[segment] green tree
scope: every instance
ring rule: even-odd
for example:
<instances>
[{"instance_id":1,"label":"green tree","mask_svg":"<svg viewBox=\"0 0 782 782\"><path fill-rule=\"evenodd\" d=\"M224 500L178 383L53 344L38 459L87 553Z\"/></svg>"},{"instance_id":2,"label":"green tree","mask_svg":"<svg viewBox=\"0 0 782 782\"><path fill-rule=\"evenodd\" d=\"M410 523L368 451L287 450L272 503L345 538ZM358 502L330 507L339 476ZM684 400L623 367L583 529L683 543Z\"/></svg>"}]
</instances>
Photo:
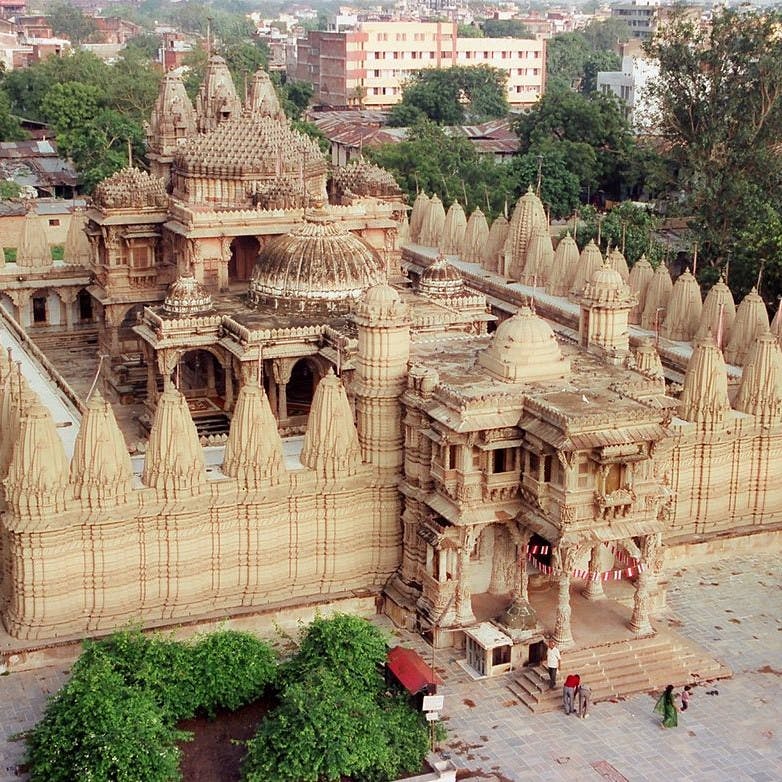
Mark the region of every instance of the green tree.
<instances>
[{"instance_id":1,"label":"green tree","mask_svg":"<svg viewBox=\"0 0 782 782\"><path fill-rule=\"evenodd\" d=\"M457 198L469 212L478 206L491 216L496 215L512 197L514 190L508 179L509 170L505 163L498 163L490 156L482 156L468 139L461 135L449 135L432 122L425 120L410 128L407 139L403 142L381 146L366 153L372 161L392 172L411 203L419 189L430 193L436 193L447 206Z\"/></svg>"},{"instance_id":2,"label":"green tree","mask_svg":"<svg viewBox=\"0 0 782 782\"><path fill-rule=\"evenodd\" d=\"M462 123L467 115L475 121L506 116L509 111L506 94L507 75L503 72L486 65L479 66L425 69L416 73L404 86L401 103L392 109L389 120L392 125L401 126L401 120L410 118L410 107L417 109L437 124L454 125Z\"/></svg>"},{"instance_id":3,"label":"green tree","mask_svg":"<svg viewBox=\"0 0 782 782\"><path fill-rule=\"evenodd\" d=\"M143 33L134 37L127 41L125 49L123 51L126 57L130 51L135 51L144 56L149 60L156 61L162 44L162 36L151 33Z\"/></svg>"},{"instance_id":4,"label":"green tree","mask_svg":"<svg viewBox=\"0 0 782 782\"><path fill-rule=\"evenodd\" d=\"M538 149L545 156L553 149L558 149L583 187L599 188L617 193L634 143L627 122L613 97L595 93L585 96L563 89L548 91L530 111L520 116L513 125L520 139L522 153Z\"/></svg>"},{"instance_id":5,"label":"green tree","mask_svg":"<svg viewBox=\"0 0 782 782\"><path fill-rule=\"evenodd\" d=\"M106 657L92 655L89 660L75 666L70 680L48 705L43 718L27 736L29 769L31 782L72 782L76 780L112 780L116 782L172 782L179 779L179 751L174 742L188 737L167 724L151 697L140 690L127 686Z\"/></svg>"},{"instance_id":6,"label":"green tree","mask_svg":"<svg viewBox=\"0 0 782 782\"><path fill-rule=\"evenodd\" d=\"M577 177L569 170L567 161L561 151L556 148L547 149L547 154L543 154L544 146L539 150L533 150L515 158L508 164L508 177L514 185L513 200L522 195L530 185L536 186L539 165L541 174L540 198L549 209L552 217L557 219L571 215L579 204L580 184Z\"/></svg>"},{"instance_id":7,"label":"green tree","mask_svg":"<svg viewBox=\"0 0 782 782\"><path fill-rule=\"evenodd\" d=\"M86 15L79 9L65 2L57 2L48 8L47 19L55 34L64 37L77 44L88 40L97 30L97 25L92 17Z\"/></svg>"},{"instance_id":8,"label":"green tree","mask_svg":"<svg viewBox=\"0 0 782 782\"><path fill-rule=\"evenodd\" d=\"M484 35L489 38L510 38L533 39L534 35L527 25L518 20L511 19L509 20L486 20L482 22L482 27Z\"/></svg>"},{"instance_id":9,"label":"green tree","mask_svg":"<svg viewBox=\"0 0 782 782\"><path fill-rule=\"evenodd\" d=\"M471 24L459 24L457 27L457 36L460 38L479 38L484 37L484 33L478 26Z\"/></svg>"},{"instance_id":10,"label":"green tree","mask_svg":"<svg viewBox=\"0 0 782 782\"><path fill-rule=\"evenodd\" d=\"M5 90L0 89L0 141L12 141L21 140L27 137L27 133L22 128L18 120L11 112L11 106L9 98Z\"/></svg>"},{"instance_id":11,"label":"green tree","mask_svg":"<svg viewBox=\"0 0 782 782\"><path fill-rule=\"evenodd\" d=\"M22 191L20 186L15 181L9 180L2 180L0 183L0 200L5 200L16 199L20 197Z\"/></svg>"},{"instance_id":12,"label":"green tree","mask_svg":"<svg viewBox=\"0 0 782 782\"><path fill-rule=\"evenodd\" d=\"M363 619L339 614L329 619L318 618L305 630L298 653L283 666L279 707L263 721L255 737L248 742L248 752L243 765L243 777L248 782L266 782L271 779L281 782L336 782L345 776L370 782L392 779L419 769L428 748L427 729L421 715L412 708L406 698L389 695L380 672L387 655L386 640L378 629Z\"/></svg>"},{"instance_id":13,"label":"green tree","mask_svg":"<svg viewBox=\"0 0 782 782\"><path fill-rule=\"evenodd\" d=\"M614 51L618 43L629 41L632 34L627 22L617 17L611 17L601 21L593 21L583 29L582 34L590 47L596 51Z\"/></svg>"},{"instance_id":14,"label":"green tree","mask_svg":"<svg viewBox=\"0 0 782 782\"><path fill-rule=\"evenodd\" d=\"M782 39L779 35L782 13L775 11L736 11L727 9L715 13L708 28L692 22L683 14L674 17L645 48L660 63L660 76L650 87L650 94L660 107L656 115L658 131L669 146L700 245L700 256L705 263L722 268L731 258L731 279L749 281L755 269L739 270L737 265L760 265L746 256L741 243L755 234L755 214L774 215L782 195L782 163L776 146L782 136ZM776 256L766 259L771 267L779 262ZM773 252L773 244L762 252Z\"/></svg>"},{"instance_id":15,"label":"green tree","mask_svg":"<svg viewBox=\"0 0 782 782\"><path fill-rule=\"evenodd\" d=\"M592 239L596 241L599 233L601 251L606 254L608 247L624 249L624 254L630 266L636 262L643 253L655 267L664 259L666 247L654 236L659 226L659 221L652 211L629 202L623 202L612 209L604 216L599 215L592 205L584 207L579 212L580 227L578 233L578 242L582 247Z\"/></svg>"}]
</instances>

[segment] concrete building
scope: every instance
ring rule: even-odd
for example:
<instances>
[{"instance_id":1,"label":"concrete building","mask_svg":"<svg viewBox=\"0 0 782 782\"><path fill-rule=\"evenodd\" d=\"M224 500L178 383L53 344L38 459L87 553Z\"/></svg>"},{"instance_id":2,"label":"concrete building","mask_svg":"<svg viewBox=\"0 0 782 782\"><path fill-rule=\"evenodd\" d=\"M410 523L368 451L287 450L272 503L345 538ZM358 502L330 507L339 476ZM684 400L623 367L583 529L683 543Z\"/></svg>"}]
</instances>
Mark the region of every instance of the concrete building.
<instances>
[{"instance_id":1,"label":"concrete building","mask_svg":"<svg viewBox=\"0 0 782 782\"><path fill-rule=\"evenodd\" d=\"M313 84L316 103L332 107L357 106L368 108L390 107L401 101L402 85L416 71L427 68L446 68L452 66L489 65L507 73L507 97L510 104L517 107L534 104L545 89L546 41L508 38L458 38L456 24L449 22L365 22L348 32L310 31L306 39L299 39L295 78Z\"/></svg>"},{"instance_id":2,"label":"concrete building","mask_svg":"<svg viewBox=\"0 0 782 782\"><path fill-rule=\"evenodd\" d=\"M634 38L645 40L651 38L657 28L660 0L632 0L628 2L622 2L611 6L611 16L626 22Z\"/></svg>"},{"instance_id":3,"label":"concrete building","mask_svg":"<svg viewBox=\"0 0 782 782\"><path fill-rule=\"evenodd\" d=\"M653 128L654 116L654 104L647 92L647 85L659 75L659 64L641 55L624 55L622 59L621 71L597 72L597 89L605 94L613 94L623 103L625 114L636 132L647 132Z\"/></svg>"}]
</instances>

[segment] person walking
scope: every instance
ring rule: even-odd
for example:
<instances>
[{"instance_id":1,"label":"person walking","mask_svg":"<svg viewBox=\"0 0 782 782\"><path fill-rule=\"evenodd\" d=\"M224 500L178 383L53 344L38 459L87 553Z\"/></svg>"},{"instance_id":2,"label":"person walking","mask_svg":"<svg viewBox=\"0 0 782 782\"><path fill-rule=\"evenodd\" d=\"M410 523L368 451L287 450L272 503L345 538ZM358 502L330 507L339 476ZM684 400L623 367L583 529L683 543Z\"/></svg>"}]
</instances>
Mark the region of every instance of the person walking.
<instances>
[{"instance_id":1,"label":"person walking","mask_svg":"<svg viewBox=\"0 0 782 782\"><path fill-rule=\"evenodd\" d=\"M561 654L554 640L550 639L548 643L548 648L546 661L546 665L548 670L550 685L550 689L553 689L556 685L557 673L560 664Z\"/></svg>"},{"instance_id":2,"label":"person walking","mask_svg":"<svg viewBox=\"0 0 782 782\"><path fill-rule=\"evenodd\" d=\"M580 682L577 692L578 702L578 715L581 719L585 719L589 716L588 712L591 705L592 690L586 683Z\"/></svg>"},{"instance_id":3,"label":"person walking","mask_svg":"<svg viewBox=\"0 0 782 782\"><path fill-rule=\"evenodd\" d=\"M692 693L691 691L692 689L690 685L685 685L681 694L681 710L684 711L688 709L691 695Z\"/></svg>"},{"instance_id":4,"label":"person walking","mask_svg":"<svg viewBox=\"0 0 782 782\"><path fill-rule=\"evenodd\" d=\"M563 701L564 711L568 715L575 711L575 695L580 683L580 676L576 674L569 674L564 681L563 690Z\"/></svg>"},{"instance_id":5,"label":"person walking","mask_svg":"<svg viewBox=\"0 0 782 782\"><path fill-rule=\"evenodd\" d=\"M664 716L660 727L666 728L678 727L678 715L673 692L674 686L669 684L656 703L654 711Z\"/></svg>"}]
</instances>

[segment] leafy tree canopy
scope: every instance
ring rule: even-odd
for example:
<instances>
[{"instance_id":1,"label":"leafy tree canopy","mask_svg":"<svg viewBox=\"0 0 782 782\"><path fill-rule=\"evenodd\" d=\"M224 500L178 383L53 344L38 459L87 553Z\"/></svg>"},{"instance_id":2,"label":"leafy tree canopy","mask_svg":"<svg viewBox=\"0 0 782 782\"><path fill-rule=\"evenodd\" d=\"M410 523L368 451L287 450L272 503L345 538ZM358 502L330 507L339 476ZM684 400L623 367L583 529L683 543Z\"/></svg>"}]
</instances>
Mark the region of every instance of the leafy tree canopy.
<instances>
[{"instance_id":1,"label":"leafy tree canopy","mask_svg":"<svg viewBox=\"0 0 782 782\"><path fill-rule=\"evenodd\" d=\"M486 37L493 38L509 38L532 39L534 35L527 25L519 20L492 20L483 20L482 25L483 32Z\"/></svg>"},{"instance_id":2,"label":"leafy tree canopy","mask_svg":"<svg viewBox=\"0 0 782 782\"><path fill-rule=\"evenodd\" d=\"M539 166L541 177L540 197L553 218L558 219L571 215L579 204L580 186L578 179L568 168L568 161L560 149L553 147L547 149L547 154L541 154L547 147L541 147L514 158L507 164L509 180L515 184L512 201L524 194L529 185L535 186L537 181Z\"/></svg>"},{"instance_id":3,"label":"leafy tree canopy","mask_svg":"<svg viewBox=\"0 0 782 782\"><path fill-rule=\"evenodd\" d=\"M21 140L27 137L26 133L22 128L18 120L11 112L11 105L9 97L5 90L0 89L0 141L12 141Z\"/></svg>"},{"instance_id":4,"label":"leafy tree canopy","mask_svg":"<svg viewBox=\"0 0 782 782\"><path fill-rule=\"evenodd\" d=\"M546 71L549 81L549 89L564 88L576 89L586 94L597 89L597 71L614 71L619 69L620 63L618 55L611 49L595 45L587 36L585 31L556 35L549 41L546 51ZM588 29L598 26L593 24Z\"/></svg>"},{"instance_id":5,"label":"leafy tree canopy","mask_svg":"<svg viewBox=\"0 0 782 782\"><path fill-rule=\"evenodd\" d=\"M782 39L779 35L782 13L775 11L736 11L728 9L714 13L709 27L694 24L683 15L675 16L646 47L648 54L660 63L660 76L650 87L651 96L660 107L656 115L658 131L671 147L671 155L678 167L678 176L701 248L700 256L706 264L722 268L730 261L730 279L738 284L733 293L743 294L754 280L764 258L767 298L779 296L777 269L782 261L776 240L765 241L757 216L767 219L772 227L778 224L778 205L782 199L782 163L777 146L782 135Z\"/></svg>"},{"instance_id":6,"label":"leafy tree canopy","mask_svg":"<svg viewBox=\"0 0 782 782\"><path fill-rule=\"evenodd\" d=\"M88 40L97 30L97 25L93 18L87 15L79 9L66 2L57 2L50 6L47 15L47 19L55 35L62 36L77 44Z\"/></svg>"},{"instance_id":7,"label":"leafy tree canopy","mask_svg":"<svg viewBox=\"0 0 782 782\"><path fill-rule=\"evenodd\" d=\"M471 142L464 136L447 134L442 128L427 120L423 120L410 129L407 139L401 143L385 145L366 152L372 161L392 172L411 203L419 190L437 194L446 205L458 199L468 212L478 206L490 216L496 215L513 196L514 190L509 180L509 168L503 163L497 163L491 156L481 156Z\"/></svg>"},{"instance_id":8,"label":"leafy tree canopy","mask_svg":"<svg viewBox=\"0 0 782 782\"><path fill-rule=\"evenodd\" d=\"M479 38L484 37L484 34L480 27L473 24L459 24L457 27L457 36L460 38Z\"/></svg>"},{"instance_id":9,"label":"leafy tree canopy","mask_svg":"<svg viewBox=\"0 0 782 782\"><path fill-rule=\"evenodd\" d=\"M402 102L392 109L389 120L390 125L402 126L414 116L410 109L416 109L428 118L438 124L451 125L461 124L468 115L474 122L506 116L509 111L506 94L507 75L503 72L486 65L479 66L424 69L416 73L403 88Z\"/></svg>"},{"instance_id":10,"label":"leafy tree canopy","mask_svg":"<svg viewBox=\"0 0 782 782\"><path fill-rule=\"evenodd\" d=\"M595 93L587 97L568 90L548 90L534 107L516 120L514 128L520 139L522 153L534 150L545 155L554 149L558 150L581 185L613 191L621 180L623 171L634 143L625 118L613 97Z\"/></svg>"}]
</instances>

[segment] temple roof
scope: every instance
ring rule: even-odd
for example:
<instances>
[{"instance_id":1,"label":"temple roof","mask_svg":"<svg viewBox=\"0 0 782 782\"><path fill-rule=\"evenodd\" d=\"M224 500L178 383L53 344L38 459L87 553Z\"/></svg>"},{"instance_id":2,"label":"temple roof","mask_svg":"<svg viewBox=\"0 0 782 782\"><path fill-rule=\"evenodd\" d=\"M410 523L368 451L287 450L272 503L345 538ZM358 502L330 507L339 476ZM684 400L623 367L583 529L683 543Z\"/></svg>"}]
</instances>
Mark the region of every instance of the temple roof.
<instances>
[{"instance_id":1,"label":"temple roof","mask_svg":"<svg viewBox=\"0 0 782 782\"><path fill-rule=\"evenodd\" d=\"M447 297L456 295L462 291L464 286L462 275L456 267L449 263L444 255L440 254L435 261L422 271L419 282L419 291L426 295L436 297L443 296Z\"/></svg>"},{"instance_id":2,"label":"temple roof","mask_svg":"<svg viewBox=\"0 0 782 782\"><path fill-rule=\"evenodd\" d=\"M175 157L175 168L185 173L222 178L226 176L258 176L300 180L314 169L319 173L325 170L325 160L316 142L288 125L271 117L260 114L243 113L234 115L222 122L211 132L191 138L180 148Z\"/></svg>"},{"instance_id":3,"label":"temple roof","mask_svg":"<svg viewBox=\"0 0 782 782\"><path fill-rule=\"evenodd\" d=\"M170 286L163 304L163 312L167 315L178 317L199 315L209 311L213 308L212 298L208 290L196 280L191 272L178 277Z\"/></svg>"},{"instance_id":4,"label":"temple roof","mask_svg":"<svg viewBox=\"0 0 782 782\"><path fill-rule=\"evenodd\" d=\"M384 198L399 198L401 194L401 189L390 172L361 158L345 166L337 167L332 174L332 181L338 194Z\"/></svg>"},{"instance_id":5,"label":"temple roof","mask_svg":"<svg viewBox=\"0 0 782 782\"><path fill-rule=\"evenodd\" d=\"M164 181L160 178L151 175L134 167L125 167L97 185L93 195L93 201L98 207L124 209L166 207L168 202Z\"/></svg>"},{"instance_id":6,"label":"temple roof","mask_svg":"<svg viewBox=\"0 0 782 782\"><path fill-rule=\"evenodd\" d=\"M314 215L289 232L270 241L260 252L250 285L250 296L256 302L266 298L333 302L358 298L366 289L384 279L381 260L376 251L360 237L347 229L344 224Z\"/></svg>"}]
</instances>

